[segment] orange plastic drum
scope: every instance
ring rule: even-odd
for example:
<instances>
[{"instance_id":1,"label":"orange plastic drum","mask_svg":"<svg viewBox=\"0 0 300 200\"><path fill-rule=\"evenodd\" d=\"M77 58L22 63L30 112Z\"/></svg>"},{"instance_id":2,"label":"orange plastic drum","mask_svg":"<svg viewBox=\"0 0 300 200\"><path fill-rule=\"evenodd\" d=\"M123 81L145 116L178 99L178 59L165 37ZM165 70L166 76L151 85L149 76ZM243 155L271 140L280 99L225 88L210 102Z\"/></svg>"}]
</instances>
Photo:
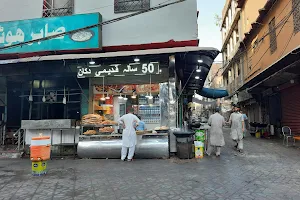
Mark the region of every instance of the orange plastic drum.
<instances>
[{"instance_id":1,"label":"orange plastic drum","mask_svg":"<svg viewBox=\"0 0 300 200\"><path fill-rule=\"evenodd\" d=\"M50 158L51 144L50 137L48 136L44 136L42 137L36 137L32 138L31 142L30 151L30 159L33 161L42 161L49 160Z\"/></svg>"}]
</instances>

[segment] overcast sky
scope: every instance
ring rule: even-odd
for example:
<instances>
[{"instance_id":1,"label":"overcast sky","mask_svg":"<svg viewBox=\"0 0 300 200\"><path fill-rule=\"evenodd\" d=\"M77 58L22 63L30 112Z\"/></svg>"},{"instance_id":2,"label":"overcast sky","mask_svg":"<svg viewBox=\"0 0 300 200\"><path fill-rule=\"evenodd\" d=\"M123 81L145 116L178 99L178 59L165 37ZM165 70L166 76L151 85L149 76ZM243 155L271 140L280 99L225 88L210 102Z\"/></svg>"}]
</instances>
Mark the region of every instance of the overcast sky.
<instances>
[{"instance_id":1,"label":"overcast sky","mask_svg":"<svg viewBox=\"0 0 300 200\"><path fill-rule=\"evenodd\" d=\"M198 34L200 42L199 42L201 47L214 47L220 50L222 41L221 37L220 28L216 26L215 19L215 14L222 15L221 13L225 3L225 0L211 0L207 1L203 0L197 0L198 8L199 12L198 23L199 27L198 28ZM215 61L221 61L222 59L221 53Z\"/></svg>"}]
</instances>

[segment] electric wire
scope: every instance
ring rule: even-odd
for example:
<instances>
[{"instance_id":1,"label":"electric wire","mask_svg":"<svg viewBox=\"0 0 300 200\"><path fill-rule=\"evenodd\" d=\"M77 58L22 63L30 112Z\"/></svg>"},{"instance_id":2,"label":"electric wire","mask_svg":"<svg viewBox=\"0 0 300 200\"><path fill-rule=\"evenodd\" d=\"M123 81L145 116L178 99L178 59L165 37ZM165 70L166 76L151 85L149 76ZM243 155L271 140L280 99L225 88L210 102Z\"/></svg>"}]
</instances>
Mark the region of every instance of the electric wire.
<instances>
[{"instance_id":1,"label":"electric wire","mask_svg":"<svg viewBox=\"0 0 300 200\"><path fill-rule=\"evenodd\" d=\"M186 1L187 0L180 0L166 4L156 6L146 10L141 11L127 15L117 18L105 21L106 22L99 23L81 28L61 33L55 35L42 38L28 41L15 44L9 46L1 47L0 46L0 51L17 47L29 44L48 40L63 36L68 35L70 35L79 32L89 29L94 28L100 26L102 26L117 22L123 20L139 15L153 11L172 5Z\"/></svg>"}]
</instances>

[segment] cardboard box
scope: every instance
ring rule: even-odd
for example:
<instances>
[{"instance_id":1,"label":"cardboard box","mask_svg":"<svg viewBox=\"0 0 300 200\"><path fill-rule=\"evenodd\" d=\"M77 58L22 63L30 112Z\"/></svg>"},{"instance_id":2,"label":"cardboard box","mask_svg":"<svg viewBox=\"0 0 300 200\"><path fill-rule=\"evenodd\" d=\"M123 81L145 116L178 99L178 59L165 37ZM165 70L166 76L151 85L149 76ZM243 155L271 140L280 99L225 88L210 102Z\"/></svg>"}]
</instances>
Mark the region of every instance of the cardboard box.
<instances>
[{"instance_id":1,"label":"cardboard box","mask_svg":"<svg viewBox=\"0 0 300 200\"><path fill-rule=\"evenodd\" d=\"M46 174L47 172L47 161L33 161L32 164L32 175L36 176L40 176Z\"/></svg>"}]
</instances>

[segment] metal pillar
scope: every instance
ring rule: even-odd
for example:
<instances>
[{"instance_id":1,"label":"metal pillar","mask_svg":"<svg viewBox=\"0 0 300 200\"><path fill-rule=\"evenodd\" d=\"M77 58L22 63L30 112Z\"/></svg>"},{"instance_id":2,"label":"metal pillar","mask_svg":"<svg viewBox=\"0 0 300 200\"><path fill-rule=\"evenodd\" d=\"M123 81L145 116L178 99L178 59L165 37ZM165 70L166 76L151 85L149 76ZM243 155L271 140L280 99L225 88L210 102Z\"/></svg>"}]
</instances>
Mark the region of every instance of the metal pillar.
<instances>
[{"instance_id":1,"label":"metal pillar","mask_svg":"<svg viewBox=\"0 0 300 200\"><path fill-rule=\"evenodd\" d=\"M169 100L169 104L168 108L169 112L169 127L171 130L175 128L176 128L177 124L177 112L176 114L177 106L176 86L176 82L175 63L175 57L174 55L169 57L169 80L168 84L169 86L168 92ZM170 133L170 151L171 153L175 153L177 151L176 146L176 136L172 133Z\"/></svg>"}]
</instances>

